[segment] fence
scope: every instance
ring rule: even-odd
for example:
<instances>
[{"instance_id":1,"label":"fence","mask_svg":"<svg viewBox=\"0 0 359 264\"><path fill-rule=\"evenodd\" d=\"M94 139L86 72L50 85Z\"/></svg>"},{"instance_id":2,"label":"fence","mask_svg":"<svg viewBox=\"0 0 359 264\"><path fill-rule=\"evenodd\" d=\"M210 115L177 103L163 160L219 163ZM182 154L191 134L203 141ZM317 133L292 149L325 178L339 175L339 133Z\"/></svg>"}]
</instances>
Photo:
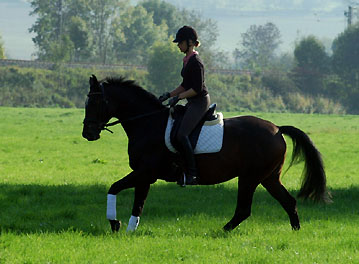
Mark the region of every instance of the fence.
<instances>
[{"instance_id":1,"label":"fence","mask_svg":"<svg viewBox=\"0 0 359 264\"><path fill-rule=\"evenodd\" d=\"M23 60L17 60L1 59L0 62L0 66L15 66L22 67L35 68L48 69L52 69L59 65L69 68L90 68L111 69L132 69L134 68L139 69L145 69L147 68L143 66L129 65L116 65L89 63L58 63L41 61Z\"/></svg>"}]
</instances>

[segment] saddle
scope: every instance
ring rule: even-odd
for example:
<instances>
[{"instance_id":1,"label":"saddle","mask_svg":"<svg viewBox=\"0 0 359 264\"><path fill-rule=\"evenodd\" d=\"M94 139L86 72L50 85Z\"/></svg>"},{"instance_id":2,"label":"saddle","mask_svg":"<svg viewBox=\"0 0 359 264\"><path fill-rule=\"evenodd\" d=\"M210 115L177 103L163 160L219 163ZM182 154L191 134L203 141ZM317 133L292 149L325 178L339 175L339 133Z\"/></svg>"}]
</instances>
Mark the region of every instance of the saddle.
<instances>
[{"instance_id":1,"label":"saddle","mask_svg":"<svg viewBox=\"0 0 359 264\"><path fill-rule=\"evenodd\" d=\"M177 105L171 109L171 115L174 120L171 132L170 133L170 139L172 146L176 149L178 149L180 143L176 141L176 136L179 129L184 116L185 112L186 111L185 106L179 105ZM215 104L211 104L205 115L197 125L194 130L193 130L189 136L189 138L192 148L195 149L198 141L201 130L205 122L217 120L217 114L215 114L216 107L217 105Z\"/></svg>"}]
</instances>

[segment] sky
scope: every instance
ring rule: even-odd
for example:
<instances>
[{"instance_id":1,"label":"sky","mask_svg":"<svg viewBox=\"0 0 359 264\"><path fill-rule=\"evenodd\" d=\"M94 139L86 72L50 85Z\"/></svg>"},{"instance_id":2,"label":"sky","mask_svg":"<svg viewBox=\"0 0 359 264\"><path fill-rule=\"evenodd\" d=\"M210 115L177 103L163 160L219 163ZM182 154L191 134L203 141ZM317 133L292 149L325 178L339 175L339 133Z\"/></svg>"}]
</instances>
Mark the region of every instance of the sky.
<instances>
[{"instance_id":1,"label":"sky","mask_svg":"<svg viewBox=\"0 0 359 264\"><path fill-rule=\"evenodd\" d=\"M280 29L282 44L280 47L280 52L292 52L294 48L294 43L303 36L314 35L323 41L329 48L332 40L345 30L347 22L344 13L348 8L349 3L359 7L359 1L333 0L244 0L166 0L166 1L180 8L193 9L200 13L203 18L210 18L218 22L219 36L217 42L218 49L223 51L232 52L238 45L241 36L252 24L263 25L268 22L274 23ZM36 18L29 15L31 8L27 0L0 0L0 32L5 49L8 58L29 60L34 58L35 47L32 41L33 34L30 34L28 30L34 23ZM133 4L138 0L132 0Z\"/></svg>"},{"instance_id":2,"label":"sky","mask_svg":"<svg viewBox=\"0 0 359 264\"><path fill-rule=\"evenodd\" d=\"M31 54L34 53L35 49L32 39L34 36L29 33L28 30L35 21L34 17L29 16L30 8L30 4L24 1L16 0L0 0L0 34L5 47L5 51L8 57L15 59L31 59Z\"/></svg>"}]
</instances>

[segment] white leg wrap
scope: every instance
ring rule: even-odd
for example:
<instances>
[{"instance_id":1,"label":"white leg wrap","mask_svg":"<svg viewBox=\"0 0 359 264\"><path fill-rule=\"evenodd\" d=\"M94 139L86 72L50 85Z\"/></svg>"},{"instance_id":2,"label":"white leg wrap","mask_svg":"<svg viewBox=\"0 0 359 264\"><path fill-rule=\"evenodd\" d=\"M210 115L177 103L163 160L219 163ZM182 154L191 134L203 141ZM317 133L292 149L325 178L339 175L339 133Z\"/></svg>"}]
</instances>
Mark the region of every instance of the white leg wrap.
<instances>
[{"instance_id":1,"label":"white leg wrap","mask_svg":"<svg viewBox=\"0 0 359 264\"><path fill-rule=\"evenodd\" d=\"M116 195L108 194L107 197L107 210L106 215L108 220L115 220L116 218Z\"/></svg>"},{"instance_id":2,"label":"white leg wrap","mask_svg":"<svg viewBox=\"0 0 359 264\"><path fill-rule=\"evenodd\" d=\"M138 226L140 218L141 217L137 217L132 215L131 216L129 220L129 223L126 231L128 232L132 232L136 230Z\"/></svg>"}]
</instances>

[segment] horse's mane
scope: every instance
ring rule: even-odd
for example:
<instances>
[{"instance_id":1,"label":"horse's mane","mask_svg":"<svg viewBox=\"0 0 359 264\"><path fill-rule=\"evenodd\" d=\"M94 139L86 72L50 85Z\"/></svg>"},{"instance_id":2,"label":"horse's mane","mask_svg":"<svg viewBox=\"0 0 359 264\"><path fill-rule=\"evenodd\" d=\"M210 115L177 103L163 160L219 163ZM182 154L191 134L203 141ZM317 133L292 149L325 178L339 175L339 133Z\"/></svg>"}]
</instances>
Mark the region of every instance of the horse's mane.
<instances>
[{"instance_id":1,"label":"horse's mane","mask_svg":"<svg viewBox=\"0 0 359 264\"><path fill-rule=\"evenodd\" d=\"M125 90L130 90L136 94L136 99L138 99L142 98L146 100L150 101L159 106L164 107L157 97L137 84L134 80L128 80L123 77L119 77L115 78L114 77L110 77L105 79L105 82L112 86L117 87L120 89Z\"/></svg>"}]
</instances>

